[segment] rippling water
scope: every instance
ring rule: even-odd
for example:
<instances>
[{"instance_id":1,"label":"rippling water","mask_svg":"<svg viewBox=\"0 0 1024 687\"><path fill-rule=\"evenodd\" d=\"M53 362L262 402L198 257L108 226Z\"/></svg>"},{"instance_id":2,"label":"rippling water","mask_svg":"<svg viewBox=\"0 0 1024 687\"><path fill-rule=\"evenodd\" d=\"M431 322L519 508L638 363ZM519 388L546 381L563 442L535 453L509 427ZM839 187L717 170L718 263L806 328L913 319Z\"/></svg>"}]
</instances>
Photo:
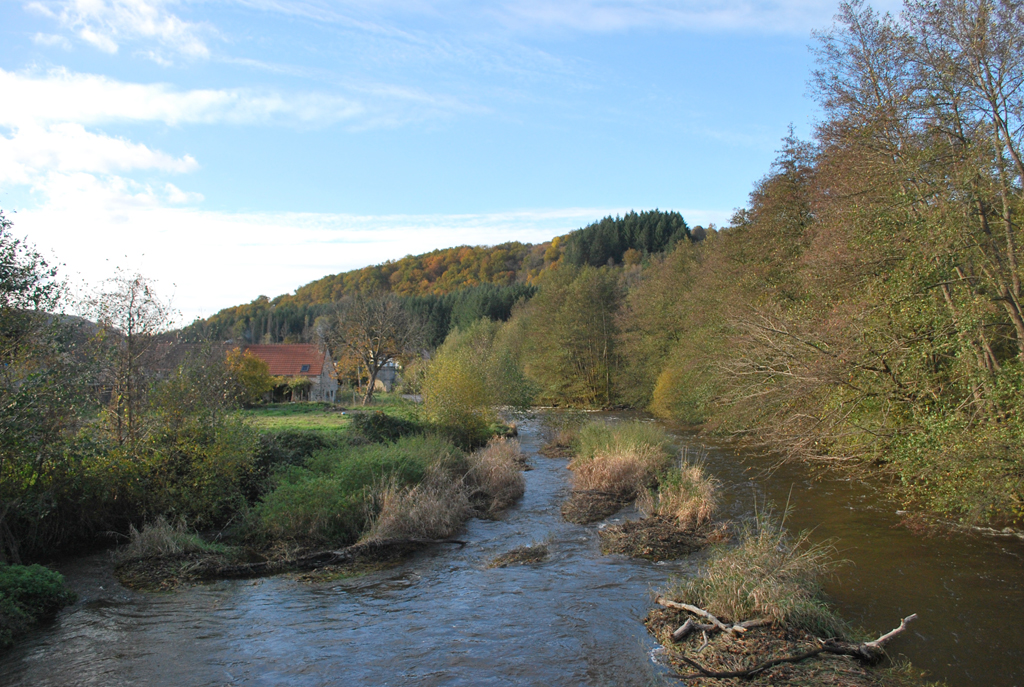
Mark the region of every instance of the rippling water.
<instances>
[{"instance_id":1,"label":"rippling water","mask_svg":"<svg viewBox=\"0 0 1024 687\"><path fill-rule=\"evenodd\" d=\"M536 423L527 423L520 439L532 462L525 498L499 522L472 520L461 538L469 542L465 548L436 547L391 570L348 581L311 585L283 576L251 581L225 581L168 594L137 593L124 589L112 577L105 556L86 557L62 568L81 601L0 659L0 685L628 685L675 684L652 658L656 646L640 622L651 604L651 592L674 573L692 574L701 556L663 565L600 555L597 525L577 526L562 521L559 508L568 491L566 461L535 456L540 440ZM1022 546L967 536L924 540L898 528L894 508L861 483L831 479L812 481L805 467L785 467L766 480L753 478L760 461L713 448L708 465L726 485L726 513L737 520L750 517L755 495L784 503L792 489L791 527L816 526L814 538L838 537L841 554L854 563L843 568L830 590L847 616L875 632L887 630L912 611L923 617L911 635L892 647L954 685L1020 685L1024 635L1013 630L1024 610L1021 588ZM546 543L552 556L543 564L486 569L488 560L517 546Z\"/></svg>"}]
</instances>

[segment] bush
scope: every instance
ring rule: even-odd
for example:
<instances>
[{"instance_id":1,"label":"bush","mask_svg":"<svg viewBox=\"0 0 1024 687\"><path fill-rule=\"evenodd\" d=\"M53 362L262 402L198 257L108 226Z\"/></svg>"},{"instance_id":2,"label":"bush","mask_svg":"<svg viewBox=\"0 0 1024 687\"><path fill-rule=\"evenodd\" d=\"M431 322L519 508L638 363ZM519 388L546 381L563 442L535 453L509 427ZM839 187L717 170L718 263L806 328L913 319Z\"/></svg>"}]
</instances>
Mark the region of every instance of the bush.
<instances>
[{"instance_id":1,"label":"bush","mask_svg":"<svg viewBox=\"0 0 1024 687\"><path fill-rule=\"evenodd\" d=\"M405 436L421 432L422 428L419 424L411 420L389 415L381 411L375 411L371 413L362 413L354 415L352 419L352 428L370 441L376 443L387 442L393 442Z\"/></svg>"},{"instance_id":2,"label":"bush","mask_svg":"<svg viewBox=\"0 0 1024 687\"><path fill-rule=\"evenodd\" d=\"M767 512L758 514L755 523L744 528L737 546L720 550L706 562L699 577L679 581L666 595L698 606L721 618L734 622L763 617L771 618L782 626L803 629L821 637L843 637L849 630L848 626L829 609L823 597L820 579L836 567L832 559L834 549L830 543L812 544L806 531L792 538L782 524Z\"/></svg>"},{"instance_id":3,"label":"bush","mask_svg":"<svg viewBox=\"0 0 1024 687\"><path fill-rule=\"evenodd\" d=\"M327 476L312 476L293 482L282 483L262 500L255 510L256 519L263 533L275 539L288 539L310 544L325 543L347 544L355 541L365 526L366 512L364 502L366 495L363 490L347 491L342 480Z\"/></svg>"},{"instance_id":4,"label":"bush","mask_svg":"<svg viewBox=\"0 0 1024 687\"><path fill-rule=\"evenodd\" d=\"M39 565L23 566L0 563L0 650L8 648L16 637L42 621L55 615L60 609L76 601L76 594L64 588L64 579L60 574Z\"/></svg>"},{"instance_id":5,"label":"bush","mask_svg":"<svg viewBox=\"0 0 1024 687\"><path fill-rule=\"evenodd\" d=\"M304 467L291 467L278 473L275 487L253 510L256 528L272 538L295 540L310 544L321 543L344 544L356 541L369 519L381 505L373 496L391 486L397 492L424 482L429 472L459 474L465 471L465 460L461 451L443 438L416 435L402 438L392 444L346 445L321 450L306 460Z\"/></svg>"}]
</instances>

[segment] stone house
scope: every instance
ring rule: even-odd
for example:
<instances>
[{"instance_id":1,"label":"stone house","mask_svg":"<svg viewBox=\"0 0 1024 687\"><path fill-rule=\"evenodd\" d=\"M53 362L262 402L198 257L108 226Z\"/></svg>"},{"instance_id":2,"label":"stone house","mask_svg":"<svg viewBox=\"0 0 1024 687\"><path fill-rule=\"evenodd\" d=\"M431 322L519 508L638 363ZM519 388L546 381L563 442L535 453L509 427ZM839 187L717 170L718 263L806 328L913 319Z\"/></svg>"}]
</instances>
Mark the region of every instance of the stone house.
<instances>
[{"instance_id":1,"label":"stone house","mask_svg":"<svg viewBox=\"0 0 1024 687\"><path fill-rule=\"evenodd\" d=\"M268 364L270 375L287 378L306 377L311 383L308 394L308 398L295 400L304 400L333 403L339 386L337 380L335 366L329 351L325 350L321 351L315 344L262 344L241 346L243 350L256 356Z\"/></svg>"}]
</instances>

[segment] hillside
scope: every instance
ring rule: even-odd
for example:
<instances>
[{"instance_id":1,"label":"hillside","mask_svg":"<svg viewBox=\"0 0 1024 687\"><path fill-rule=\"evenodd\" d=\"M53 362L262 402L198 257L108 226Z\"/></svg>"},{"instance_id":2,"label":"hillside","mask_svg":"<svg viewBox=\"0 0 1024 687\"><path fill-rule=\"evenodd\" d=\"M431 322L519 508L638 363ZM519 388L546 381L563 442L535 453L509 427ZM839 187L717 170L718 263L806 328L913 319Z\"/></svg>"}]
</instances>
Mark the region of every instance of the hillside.
<instances>
[{"instance_id":1,"label":"hillside","mask_svg":"<svg viewBox=\"0 0 1024 687\"><path fill-rule=\"evenodd\" d=\"M472 321L482 316L498 320L507 319L516 300L531 298L543 274L561 265L592 266L630 263L671 249L680 240L692 241L703 236L703 230L692 233L679 212L653 210L605 218L539 245L511 242L493 246L464 246L442 249L324 277L297 288L295 293L269 298L263 295L250 303L224 309L185 328L185 338L236 339L256 343L309 341L315 320L348 294L387 291L407 299L408 304L428 320L429 344L437 346L455 323Z\"/></svg>"}]
</instances>

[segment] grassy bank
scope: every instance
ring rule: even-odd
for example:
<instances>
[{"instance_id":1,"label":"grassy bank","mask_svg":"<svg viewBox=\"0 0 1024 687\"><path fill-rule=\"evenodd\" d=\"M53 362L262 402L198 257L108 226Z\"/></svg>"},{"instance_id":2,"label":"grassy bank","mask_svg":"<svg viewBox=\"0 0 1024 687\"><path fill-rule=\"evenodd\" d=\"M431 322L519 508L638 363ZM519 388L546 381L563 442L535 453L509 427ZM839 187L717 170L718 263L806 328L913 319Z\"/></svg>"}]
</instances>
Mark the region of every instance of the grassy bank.
<instances>
[{"instance_id":1,"label":"grassy bank","mask_svg":"<svg viewBox=\"0 0 1024 687\"><path fill-rule=\"evenodd\" d=\"M366 410L351 413L319 404L287 404L242 411L241 415L260 428L259 445L251 478L249 502L218 536L219 544L206 542L182 523L158 519L130 532L130 543L118 553L118 572L125 584L147 588L170 588L180 583L217 576L217 570L229 571L228 576L245 576L245 572L307 569L313 552L331 550L359 550L345 570L392 558L390 548L405 554L412 549L401 542L447 539L457 532L469 516L496 517L522 495L524 484L521 473L525 460L514 440L497 439L474 451L466 451L420 419L418 405L392 396Z\"/></svg>"}]
</instances>

